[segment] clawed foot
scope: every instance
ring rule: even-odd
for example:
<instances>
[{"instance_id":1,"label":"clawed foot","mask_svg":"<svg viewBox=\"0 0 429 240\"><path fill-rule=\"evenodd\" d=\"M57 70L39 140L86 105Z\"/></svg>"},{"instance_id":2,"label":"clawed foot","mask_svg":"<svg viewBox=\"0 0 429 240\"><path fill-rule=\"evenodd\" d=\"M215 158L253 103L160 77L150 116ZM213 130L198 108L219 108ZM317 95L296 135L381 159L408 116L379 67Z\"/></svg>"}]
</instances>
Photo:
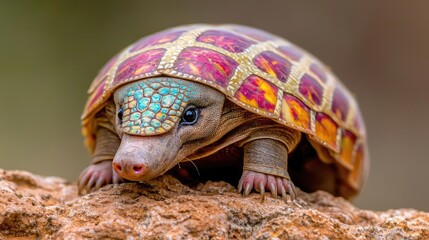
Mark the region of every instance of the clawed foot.
<instances>
[{"instance_id":1,"label":"clawed foot","mask_svg":"<svg viewBox=\"0 0 429 240\"><path fill-rule=\"evenodd\" d=\"M253 188L261 194L261 200L264 200L265 191L269 190L274 198L276 198L279 193L286 202L287 200L287 194L289 194L293 202L296 198L296 193L294 184L288 179L261 173L245 170L244 170L241 178L238 185L238 190L241 194L242 190L244 196L248 196Z\"/></svg>"},{"instance_id":2,"label":"clawed foot","mask_svg":"<svg viewBox=\"0 0 429 240\"><path fill-rule=\"evenodd\" d=\"M111 183L115 184L120 183L125 181L115 173L112 168L112 161L104 161L96 164L92 164L85 169L80 175L78 181L78 191L79 195L83 195L95 191L104 186Z\"/></svg>"}]
</instances>

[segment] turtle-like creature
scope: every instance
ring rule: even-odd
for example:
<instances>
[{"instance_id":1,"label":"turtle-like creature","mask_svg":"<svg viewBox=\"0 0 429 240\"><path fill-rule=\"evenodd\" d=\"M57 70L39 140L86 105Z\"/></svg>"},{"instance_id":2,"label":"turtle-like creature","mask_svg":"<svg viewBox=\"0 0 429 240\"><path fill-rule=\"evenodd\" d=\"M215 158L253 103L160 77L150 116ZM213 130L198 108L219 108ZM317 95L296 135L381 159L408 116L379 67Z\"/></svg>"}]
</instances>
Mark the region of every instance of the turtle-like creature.
<instances>
[{"instance_id":1,"label":"turtle-like creature","mask_svg":"<svg viewBox=\"0 0 429 240\"><path fill-rule=\"evenodd\" d=\"M189 25L169 29L141 39L112 58L102 70L90 86L89 97L82 116L83 133L92 156L92 164L81 173L78 183L80 193L90 192L104 185L128 180L135 181L146 181L159 176L169 171L183 181L199 179L218 179L238 183L238 190L247 196L253 189L263 194L268 191L275 195L296 197L293 181L302 189L308 191L323 190L348 198L358 193L364 182L369 163L365 128L357 103L350 93L334 75L317 58L282 38L254 28L236 25Z\"/></svg>"}]
</instances>

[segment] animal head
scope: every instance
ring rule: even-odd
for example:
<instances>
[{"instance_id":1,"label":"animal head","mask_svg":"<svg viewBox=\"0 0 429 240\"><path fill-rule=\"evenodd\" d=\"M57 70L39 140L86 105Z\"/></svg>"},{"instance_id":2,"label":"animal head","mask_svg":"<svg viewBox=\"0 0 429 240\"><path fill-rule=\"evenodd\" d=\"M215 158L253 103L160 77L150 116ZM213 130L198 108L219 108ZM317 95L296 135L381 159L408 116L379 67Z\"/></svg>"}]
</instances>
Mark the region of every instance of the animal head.
<instances>
[{"instance_id":1,"label":"animal head","mask_svg":"<svg viewBox=\"0 0 429 240\"><path fill-rule=\"evenodd\" d=\"M122 86L115 91L114 100L116 107L116 130L122 140L113 162L114 170L123 178L136 181L145 181L163 174L196 150L209 144L213 141L213 137L218 135L225 98L224 94L212 88L196 82L172 78L152 78L129 83Z\"/></svg>"}]
</instances>

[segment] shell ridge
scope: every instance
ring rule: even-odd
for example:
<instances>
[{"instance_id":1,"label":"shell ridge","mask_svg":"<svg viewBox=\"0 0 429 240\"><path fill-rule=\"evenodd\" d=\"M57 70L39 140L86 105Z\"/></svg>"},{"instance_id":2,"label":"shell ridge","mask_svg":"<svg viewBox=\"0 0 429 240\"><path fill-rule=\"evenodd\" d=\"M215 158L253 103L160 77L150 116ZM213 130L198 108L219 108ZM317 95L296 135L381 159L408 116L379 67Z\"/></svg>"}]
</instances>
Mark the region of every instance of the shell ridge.
<instances>
[{"instance_id":1,"label":"shell ridge","mask_svg":"<svg viewBox=\"0 0 429 240\"><path fill-rule=\"evenodd\" d=\"M331 106L332 106L333 96L335 89L335 79L331 76L329 75L328 79L324 86L324 90L322 98L322 102L321 107L322 111L327 113L330 112Z\"/></svg>"}]
</instances>

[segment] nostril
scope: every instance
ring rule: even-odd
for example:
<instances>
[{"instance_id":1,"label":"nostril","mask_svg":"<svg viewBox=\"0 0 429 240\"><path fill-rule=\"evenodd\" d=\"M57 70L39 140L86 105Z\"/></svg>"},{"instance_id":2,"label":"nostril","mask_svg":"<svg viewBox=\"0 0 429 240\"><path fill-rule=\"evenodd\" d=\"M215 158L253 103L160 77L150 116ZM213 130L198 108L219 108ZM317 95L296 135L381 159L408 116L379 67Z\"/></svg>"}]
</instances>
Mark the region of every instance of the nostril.
<instances>
[{"instance_id":1,"label":"nostril","mask_svg":"<svg viewBox=\"0 0 429 240\"><path fill-rule=\"evenodd\" d=\"M118 172L122 172L122 168L120 164L114 163L113 165L114 169Z\"/></svg>"},{"instance_id":2,"label":"nostril","mask_svg":"<svg viewBox=\"0 0 429 240\"><path fill-rule=\"evenodd\" d=\"M135 173L139 173L143 172L144 168L144 165L140 164L137 164L133 166L133 170Z\"/></svg>"}]
</instances>

